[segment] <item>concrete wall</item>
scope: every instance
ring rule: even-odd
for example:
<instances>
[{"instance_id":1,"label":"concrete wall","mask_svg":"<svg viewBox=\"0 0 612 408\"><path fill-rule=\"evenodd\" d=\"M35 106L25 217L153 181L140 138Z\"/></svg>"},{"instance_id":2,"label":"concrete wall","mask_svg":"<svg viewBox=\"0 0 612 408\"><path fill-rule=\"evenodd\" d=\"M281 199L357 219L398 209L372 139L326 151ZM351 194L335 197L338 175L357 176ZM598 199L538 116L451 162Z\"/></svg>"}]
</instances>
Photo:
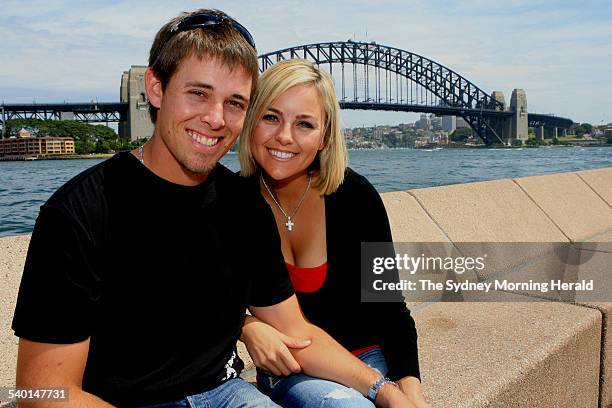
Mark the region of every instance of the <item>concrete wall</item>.
<instances>
[{"instance_id":1,"label":"concrete wall","mask_svg":"<svg viewBox=\"0 0 612 408\"><path fill-rule=\"evenodd\" d=\"M480 303L476 302L456 303L410 304L417 324L423 384L427 395L436 407L612 407L612 365L608 361L612 352L612 331L609 326L612 303L578 302L574 303L540 302L521 294L507 294L512 302ZM461 242L596 242L601 254L612 254L612 168L598 170L483 182L388 193L382 195L390 217L395 241L447 242L457 246ZM0 356L0 387L13 385L17 343L9 327L29 236L0 238ZM590 261L595 273L609 273L609 264L600 265L595 257Z\"/></svg>"}]
</instances>

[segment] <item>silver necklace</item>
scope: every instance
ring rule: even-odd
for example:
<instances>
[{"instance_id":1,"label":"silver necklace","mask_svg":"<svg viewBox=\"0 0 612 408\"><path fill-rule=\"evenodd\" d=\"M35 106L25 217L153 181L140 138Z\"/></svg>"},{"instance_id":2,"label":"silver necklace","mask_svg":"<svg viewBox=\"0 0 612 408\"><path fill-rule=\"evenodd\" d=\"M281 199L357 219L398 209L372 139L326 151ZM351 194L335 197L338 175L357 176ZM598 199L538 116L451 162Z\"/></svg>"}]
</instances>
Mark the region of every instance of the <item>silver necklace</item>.
<instances>
[{"instance_id":1,"label":"silver necklace","mask_svg":"<svg viewBox=\"0 0 612 408\"><path fill-rule=\"evenodd\" d=\"M144 166L143 153L143 149L144 145L142 145L138 147L138 158L142 165L143 164Z\"/></svg>"},{"instance_id":2,"label":"silver necklace","mask_svg":"<svg viewBox=\"0 0 612 408\"><path fill-rule=\"evenodd\" d=\"M289 215L287 213L276 199L269 188L262 175L261 179L265 188L274 202L285 217L287 221L285 225L288 231L292 231L295 224L292 219L293 219L301 207L303 203L310 188L311 184L312 176L309 175L308 185L301 198L298 204L293 212L293 214Z\"/></svg>"}]
</instances>

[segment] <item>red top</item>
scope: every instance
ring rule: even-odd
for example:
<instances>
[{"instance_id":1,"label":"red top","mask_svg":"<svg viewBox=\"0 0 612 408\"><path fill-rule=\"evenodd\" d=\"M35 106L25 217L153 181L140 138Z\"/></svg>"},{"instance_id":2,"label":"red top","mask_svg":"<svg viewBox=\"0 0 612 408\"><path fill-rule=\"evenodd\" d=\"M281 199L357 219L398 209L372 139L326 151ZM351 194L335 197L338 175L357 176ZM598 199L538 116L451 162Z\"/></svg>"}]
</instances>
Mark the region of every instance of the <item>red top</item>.
<instances>
[{"instance_id":1,"label":"red top","mask_svg":"<svg viewBox=\"0 0 612 408\"><path fill-rule=\"evenodd\" d=\"M290 279L296 292L307 293L313 293L320 289L325 281L327 272L327 261L318 267L299 267L286 262L285 263L289 272ZM356 356L379 347L379 344L361 348L350 352Z\"/></svg>"},{"instance_id":2,"label":"red top","mask_svg":"<svg viewBox=\"0 0 612 408\"><path fill-rule=\"evenodd\" d=\"M302 268L285 262L289 273L290 279L295 290L295 291L305 293L311 293L320 289L325 281L327 272L327 262L325 262L321 265L316 267L310 267Z\"/></svg>"},{"instance_id":3,"label":"red top","mask_svg":"<svg viewBox=\"0 0 612 408\"><path fill-rule=\"evenodd\" d=\"M373 345L371 346L364 347L354 350L352 350L351 353L356 356L358 356L361 354L366 352L380 347L379 345Z\"/></svg>"}]
</instances>

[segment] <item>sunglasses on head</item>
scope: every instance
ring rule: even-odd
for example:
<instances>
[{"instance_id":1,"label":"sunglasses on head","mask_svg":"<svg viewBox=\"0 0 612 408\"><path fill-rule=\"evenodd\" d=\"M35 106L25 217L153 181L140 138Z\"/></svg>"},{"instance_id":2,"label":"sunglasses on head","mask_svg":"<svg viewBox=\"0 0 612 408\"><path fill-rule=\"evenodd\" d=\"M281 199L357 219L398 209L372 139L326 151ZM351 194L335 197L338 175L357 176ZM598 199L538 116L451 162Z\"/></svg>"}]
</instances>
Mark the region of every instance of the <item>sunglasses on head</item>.
<instances>
[{"instance_id":1,"label":"sunglasses on head","mask_svg":"<svg viewBox=\"0 0 612 408\"><path fill-rule=\"evenodd\" d=\"M175 33L190 30L197 28L213 26L219 25L224 23L229 24L240 33L245 40L256 50L254 39L247 29L235 20L228 16L222 16L205 13L197 13L183 18L178 25Z\"/></svg>"}]
</instances>

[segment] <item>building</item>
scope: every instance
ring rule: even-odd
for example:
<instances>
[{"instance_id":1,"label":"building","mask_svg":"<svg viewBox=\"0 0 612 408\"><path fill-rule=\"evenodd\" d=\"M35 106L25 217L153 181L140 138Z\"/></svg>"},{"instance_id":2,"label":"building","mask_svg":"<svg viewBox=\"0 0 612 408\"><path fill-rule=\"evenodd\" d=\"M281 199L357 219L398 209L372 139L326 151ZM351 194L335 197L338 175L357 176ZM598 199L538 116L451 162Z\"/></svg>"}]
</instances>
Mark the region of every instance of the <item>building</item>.
<instances>
[{"instance_id":1,"label":"building","mask_svg":"<svg viewBox=\"0 0 612 408\"><path fill-rule=\"evenodd\" d=\"M456 127L457 129L462 128L471 128L471 127L466 120L462 117L456 117Z\"/></svg>"},{"instance_id":2,"label":"building","mask_svg":"<svg viewBox=\"0 0 612 408\"><path fill-rule=\"evenodd\" d=\"M430 118L426 115L422 113L419 120L415 122L415 126L417 129L426 130L430 130L431 128L431 122Z\"/></svg>"},{"instance_id":3,"label":"building","mask_svg":"<svg viewBox=\"0 0 612 408\"><path fill-rule=\"evenodd\" d=\"M437 117L434 115L430 115L431 129L431 130L436 131L441 131L442 129L442 117Z\"/></svg>"},{"instance_id":4,"label":"building","mask_svg":"<svg viewBox=\"0 0 612 408\"><path fill-rule=\"evenodd\" d=\"M443 116L442 119L442 130L450 134L450 133L454 132L457 126L457 118L454 116Z\"/></svg>"},{"instance_id":5,"label":"building","mask_svg":"<svg viewBox=\"0 0 612 408\"><path fill-rule=\"evenodd\" d=\"M75 154L75 145L73 137L41 137L21 136L19 137L10 138L0 140L0 157L13 156L39 156L50 155Z\"/></svg>"}]
</instances>

